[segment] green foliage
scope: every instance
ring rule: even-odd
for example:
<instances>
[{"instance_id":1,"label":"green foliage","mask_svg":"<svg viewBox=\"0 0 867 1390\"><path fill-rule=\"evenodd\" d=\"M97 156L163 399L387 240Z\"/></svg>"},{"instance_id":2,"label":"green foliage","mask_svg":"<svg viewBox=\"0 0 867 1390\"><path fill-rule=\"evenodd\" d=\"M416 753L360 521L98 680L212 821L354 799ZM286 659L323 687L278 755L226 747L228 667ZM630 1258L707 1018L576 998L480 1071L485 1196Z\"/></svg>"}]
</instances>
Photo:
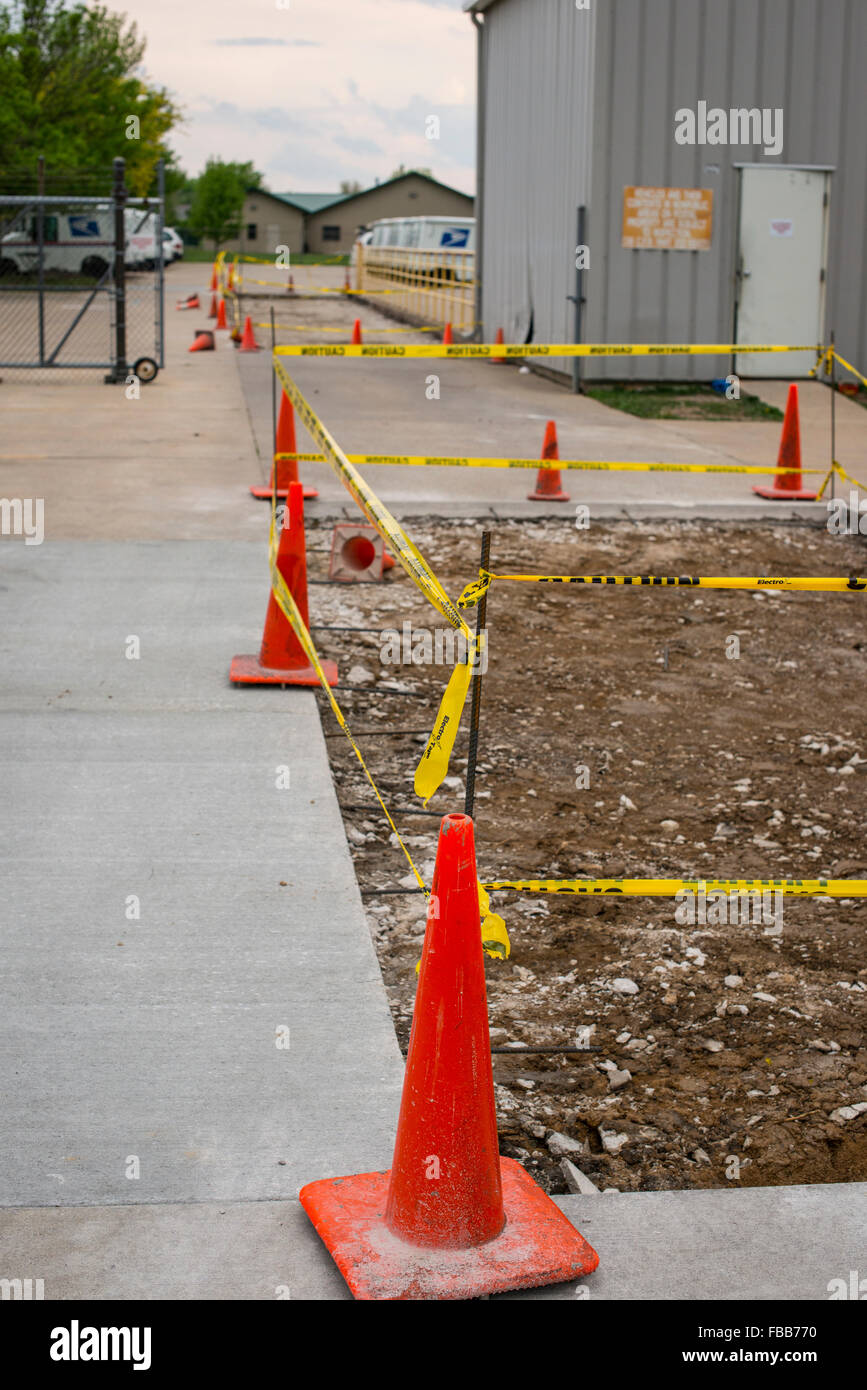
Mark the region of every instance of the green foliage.
<instances>
[{"instance_id":1,"label":"green foliage","mask_svg":"<svg viewBox=\"0 0 867 1390\"><path fill-rule=\"evenodd\" d=\"M44 155L48 169L108 168L115 157L125 157L129 191L140 196L151 189L157 160L169 154L163 140L181 115L166 90L148 85L138 73L146 44L124 15L112 13L101 5L67 4L67 0L0 0L0 166L6 171L33 168L39 155Z\"/></svg>"},{"instance_id":2,"label":"green foliage","mask_svg":"<svg viewBox=\"0 0 867 1390\"><path fill-rule=\"evenodd\" d=\"M262 187L262 175L249 163L225 162L217 158L209 158L202 174L195 180L193 197L188 222L191 229L195 234L212 238L215 251L224 243L237 237L240 231L242 206L248 189Z\"/></svg>"}]
</instances>

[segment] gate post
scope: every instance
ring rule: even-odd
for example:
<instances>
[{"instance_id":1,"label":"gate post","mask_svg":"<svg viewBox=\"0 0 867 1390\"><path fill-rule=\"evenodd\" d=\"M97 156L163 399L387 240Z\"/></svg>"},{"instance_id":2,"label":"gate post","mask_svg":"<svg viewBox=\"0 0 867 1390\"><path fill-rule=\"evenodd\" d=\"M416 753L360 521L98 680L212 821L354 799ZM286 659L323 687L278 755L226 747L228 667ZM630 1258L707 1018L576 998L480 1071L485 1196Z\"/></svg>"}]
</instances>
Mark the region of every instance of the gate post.
<instances>
[{"instance_id":1,"label":"gate post","mask_svg":"<svg viewBox=\"0 0 867 1390\"><path fill-rule=\"evenodd\" d=\"M112 195L114 218L114 264L113 269L115 314L114 359L111 372L103 379L108 384L125 382L128 370L127 363L125 279L125 208L127 193L124 182L125 159L118 157L113 160L113 182Z\"/></svg>"}]
</instances>

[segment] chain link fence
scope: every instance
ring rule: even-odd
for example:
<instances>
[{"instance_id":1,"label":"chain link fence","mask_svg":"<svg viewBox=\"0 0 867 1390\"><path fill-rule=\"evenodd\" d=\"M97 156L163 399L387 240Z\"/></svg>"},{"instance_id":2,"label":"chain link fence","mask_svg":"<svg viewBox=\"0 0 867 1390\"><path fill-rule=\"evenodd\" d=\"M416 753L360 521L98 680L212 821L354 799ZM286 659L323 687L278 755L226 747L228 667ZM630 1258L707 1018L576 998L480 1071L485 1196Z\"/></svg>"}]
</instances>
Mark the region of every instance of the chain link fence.
<instances>
[{"instance_id":1,"label":"chain link fence","mask_svg":"<svg viewBox=\"0 0 867 1390\"><path fill-rule=\"evenodd\" d=\"M0 367L9 379L46 380L89 369L106 372L105 381L122 382L133 372L143 381L152 381L163 364L163 198L141 199L129 197L123 181L123 160L116 160L112 169L69 172L25 171L0 179Z\"/></svg>"}]
</instances>

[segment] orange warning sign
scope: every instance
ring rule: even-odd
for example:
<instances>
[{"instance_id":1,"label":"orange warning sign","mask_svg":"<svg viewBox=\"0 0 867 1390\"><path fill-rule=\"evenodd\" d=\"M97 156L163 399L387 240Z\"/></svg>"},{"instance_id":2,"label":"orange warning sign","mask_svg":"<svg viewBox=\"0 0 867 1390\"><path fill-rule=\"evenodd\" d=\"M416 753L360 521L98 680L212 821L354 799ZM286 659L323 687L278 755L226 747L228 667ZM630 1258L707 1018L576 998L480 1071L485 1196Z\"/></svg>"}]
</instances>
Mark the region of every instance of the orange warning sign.
<instances>
[{"instance_id":1,"label":"orange warning sign","mask_svg":"<svg viewBox=\"0 0 867 1390\"><path fill-rule=\"evenodd\" d=\"M713 190L626 186L624 192L622 246L629 249L709 250L711 246Z\"/></svg>"}]
</instances>

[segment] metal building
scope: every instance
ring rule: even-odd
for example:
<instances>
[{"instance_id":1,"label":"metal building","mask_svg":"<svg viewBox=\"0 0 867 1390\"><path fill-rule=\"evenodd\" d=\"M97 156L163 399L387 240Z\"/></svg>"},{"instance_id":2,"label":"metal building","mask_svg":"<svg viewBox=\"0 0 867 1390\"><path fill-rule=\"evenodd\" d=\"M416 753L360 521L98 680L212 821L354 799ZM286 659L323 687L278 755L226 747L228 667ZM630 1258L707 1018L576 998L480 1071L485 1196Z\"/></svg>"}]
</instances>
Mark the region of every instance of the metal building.
<instances>
[{"instance_id":1,"label":"metal building","mask_svg":"<svg viewBox=\"0 0 867 1390\"><path fill-rule=\"evenodd\" d=\"M819 343L834 329L839 352L867 372L867 164L863 135L867 121L867 0L466 0L478 34L477 214L479 227L482 337L489 339L502 326L507 341L640 343ZM709 379L734 369L746 376L800 376L814 364L815 355L583 360L584 376ZM578 242L586 246L587 268L575 276ZM585 302L576 326L576 278ZM571 374L572 364L562 357L547 364ZM578 236L578 217L584 208L584 236Z\"/></svg>"}]
</instances>

